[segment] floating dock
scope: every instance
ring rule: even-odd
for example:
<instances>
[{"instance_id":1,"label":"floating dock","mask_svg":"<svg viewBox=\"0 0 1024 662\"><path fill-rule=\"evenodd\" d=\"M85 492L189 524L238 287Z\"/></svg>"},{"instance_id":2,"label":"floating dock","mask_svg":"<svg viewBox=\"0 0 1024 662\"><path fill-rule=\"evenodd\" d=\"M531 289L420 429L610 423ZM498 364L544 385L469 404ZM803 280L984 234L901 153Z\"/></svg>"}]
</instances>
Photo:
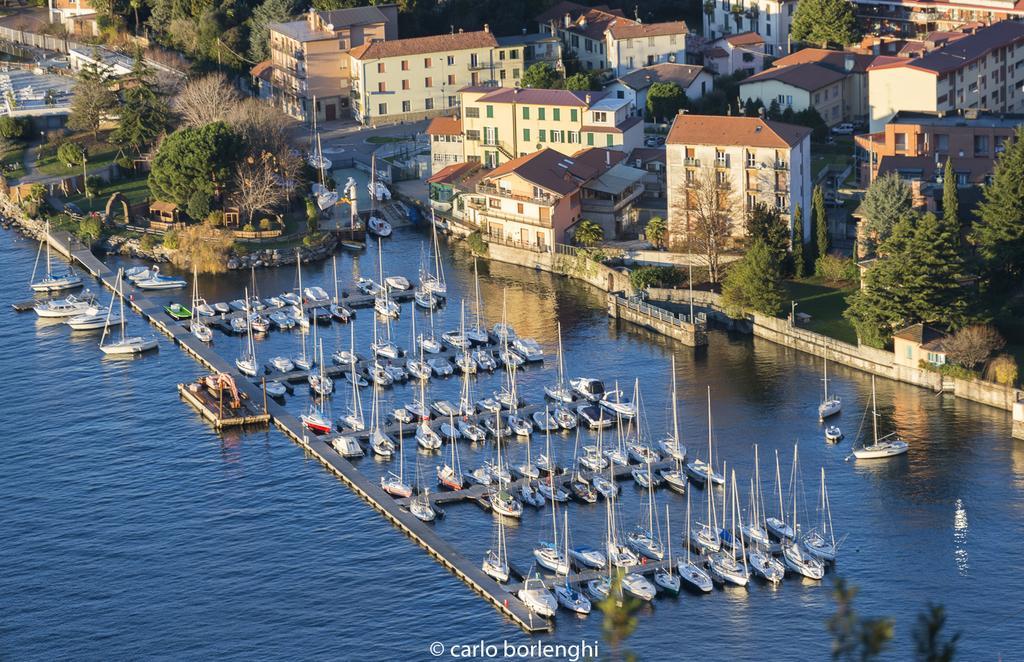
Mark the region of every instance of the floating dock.
<instances>
[{"instance_id":1,"label":"floating dock","mask_svg":"<svg viewBox=\"0 0 1024 662\"><path fill-rule=\"evenodd\" d=\"M270 421L270 416L265 407L252 403L246 393L241 393L236 406L232 406L229 390L225 396L225 388L219 389L218 395L214 395L200 380L189 384L178 384L178 391L182 398L196 409L217 428L259 425L267 425Z\"/></svg>"}]
</instances>

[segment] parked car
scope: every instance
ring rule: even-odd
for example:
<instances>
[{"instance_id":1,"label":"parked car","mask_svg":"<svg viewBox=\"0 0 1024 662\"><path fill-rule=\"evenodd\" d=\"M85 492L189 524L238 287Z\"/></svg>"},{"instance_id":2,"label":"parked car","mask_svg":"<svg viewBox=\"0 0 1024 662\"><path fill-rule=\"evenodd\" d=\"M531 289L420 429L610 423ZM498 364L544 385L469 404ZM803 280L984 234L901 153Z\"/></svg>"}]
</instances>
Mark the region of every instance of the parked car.
<instances>
[{"instance_id":1,"label":"parked car","mask_svg":"<svg viewBox=\"0 0 1024 662\"><path fill-rule=\"evenodd\" d=\"M846 122L845 123L841 123L833 127L830 131L835 135L852 135L854 132L854 124Z\"/></svg>"}]
</instances>

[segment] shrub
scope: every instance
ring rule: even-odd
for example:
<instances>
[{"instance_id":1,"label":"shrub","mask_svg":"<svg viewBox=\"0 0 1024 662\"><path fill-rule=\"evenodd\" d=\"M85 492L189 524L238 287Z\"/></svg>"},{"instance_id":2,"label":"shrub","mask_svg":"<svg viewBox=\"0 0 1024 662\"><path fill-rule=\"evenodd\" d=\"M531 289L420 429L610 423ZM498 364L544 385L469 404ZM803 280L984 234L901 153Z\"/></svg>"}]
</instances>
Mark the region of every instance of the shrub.
<instances>
[{"instance_id":1,"label":"shrub","mask_svg":"<svg viewBox=\"0 0 1024 662\"><path fill-rule=\"evenodd\" d=\"M633 270L630 274L631 285L636 289L646 289L652 287L676 287L686 283L686 276L684 272L674 267L644 266Z\"/></svg>"},{"instance_id":2,"label":"shrub","mask_svg":"<svg viewBox=\"0 0 1024 662\"><path fill-rule=\"evenodd\" d=\"M487 253L488 247L480 231L475 231L466 237L466 242L472 252L477 255L483 255Z\"/></svg>"},{"instance_id":3,"label":"shrub","mask_svg":"<svg viewBox=\"0 0 1024 662\"><path fill-rule=\"evenodd\" d=\"M949 359L967 368L972 369L980 363L984 362L994 351L998 351L1005 345L1005 341L994 327L987 325L973 325L962 328L943 340L943 346Z\"/></svg>"},{"instance_id":4,"label":"shrub","mask_svg":"<svg viewBox=\"0 0 1024 662\"><path fill-rule=\"evenodd\" d=\"M226 271L227 259L233 248L233 242L229 232L211 226L207 224L189 226L180 231L177 236L178 249L171 255L172 262L179 267L189 267L194 265L198 271L205 273L221 273Z\"/></svg>"},{"instance_id":5,"label":"shrub","mask_svg":"<svg viewBox=\"0 0 1024 662\"><path fill-rule=\"evenodd\" d=\"M242 227L242 231L247 232L254 232L256 231L256 227L251 223L247 223Z\"/></svg>"},{"instance_id":6,"label":"shrub","mask_svg":"<svg viewBox=\"0 0 1024 662\"><path fill-rule=\"evenodd\" d=\"M1005 386L1012 386L1016 383L1018 376L1018 368L1016 360L1013 356L1006 354L1001 354L992 359L988 365L985 372L985 378L989 380Z\"/></svg>"},{"instance_id":7,"label":"shrub","mask_svg":"<svg viewBox=\"0 0 1024 662\"><path fill-rule=\"evenodd\" d=\"M82 165L83 159L86 155L86 150L79 144L72 142L65 142L58 147L56 156L60 162L69 167Z\"/></svg>"},{"instance_id":8,"label":"shrub","mask_svg":"<svg viewBox=\"0 0 1024 662\"><path fill-rule=\"evenodd\" d=\"M308 234L303 237L303 244L308 247L311 247L319 243L321 236L319 232L313 232Z\"/></svg>"},{"instance_id":9,"label":"shrub","mask_svg":"<svg viewBox=\"0 0 1024 662\"><path fill-rule=\"evenodd\" d=\"M0 137L11 139L22 139L28 134L29 124L27 118L16 118L5 115L0 117Z\"/></svg>"},{"instance_id":10,"label":"shrub","mask_svg":"<svg viewBox=\"0 0 1024 662\"><path fill-rule=\"evenodd\" d=\"M82 219L79 225L77 232L78 236L82 239L90 242L99 238L102 233L102 220L98 215L92 214Z\"/></svg>"},{"instance_id":11,"label":"shrub","mask_svg":"<svg viewBox=\"0 0 1024 662\"><path fill-rule=\"evenodd\" d=\"M170 230L165 233L163 240L163 246L168 249L175 250L179 248L179 234L177 230Z\"/></svg>"},{"instance_id":12,"label":"shrub","mask_svg":"<svg viewBox=\"0 0 1024 662\"><path fill-rule=\"evenodd\" d=\"M269 231L274 227L270 219L265 218L259 221L259 229L262 231Z\"/></svg>"},{"instance_id":13,"label":"shrub","mask_svg":"<svg viewBox=\"0 0 1024 662\"><path fill-rule=\"evenodd\" d=\"M224 214L220 211L213 211L206 216L205 221L206 225L212 228L219 228L224 226Z\"/></svg>"},{"instance_id":14,"label":"shrub","mask_svg":"<svg viewBox=\"0 0 1024 662\"><path fill-rule=\"evenodd\" d=\"M816 271L825 281L834 283L841 282L856 282L859 278L858 268L856 262L852 259L830 254L819 258L816 264Z\"/></svg>"},{"instance_id":15,"label":"shrub","mask_svg":"<svg viewBox=\"0 0 1024 662\"><path fill-rule=\"evenodd\" d=\"M140 243L140 247L144 250L148 251L154 249L158 243L156 235L146 234L141 238Z\"/></svg>"},{"instance_id":16,"label":"shrub","mask_svg":"<svg viewBox=\"0 0 1024 662\"><path fill-rule=\"evenodd\" d=\"M115 162L118 166L120 168L127 171L131 171L134 170L134 161L130 158L126 156L123 156L116 159Z\"/></svg>"}]
</instances>

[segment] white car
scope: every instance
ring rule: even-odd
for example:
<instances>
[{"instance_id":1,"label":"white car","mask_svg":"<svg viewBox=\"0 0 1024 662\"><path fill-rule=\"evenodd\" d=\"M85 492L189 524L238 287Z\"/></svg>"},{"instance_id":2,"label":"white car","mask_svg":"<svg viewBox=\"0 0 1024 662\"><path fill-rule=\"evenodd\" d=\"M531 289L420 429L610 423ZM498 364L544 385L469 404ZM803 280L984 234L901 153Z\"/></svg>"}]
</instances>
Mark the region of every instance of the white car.
<instances>
[{"instance_id":1,"label":"white car","mask_svg":"<svg viewBox=\"0 0 1024 662\"><path fill-rule=\"evenodd\" d=\"M835 135L852 135L855 130L853 123L841 123L831 128L831 133Z\"/></svg>"}]
</instances>

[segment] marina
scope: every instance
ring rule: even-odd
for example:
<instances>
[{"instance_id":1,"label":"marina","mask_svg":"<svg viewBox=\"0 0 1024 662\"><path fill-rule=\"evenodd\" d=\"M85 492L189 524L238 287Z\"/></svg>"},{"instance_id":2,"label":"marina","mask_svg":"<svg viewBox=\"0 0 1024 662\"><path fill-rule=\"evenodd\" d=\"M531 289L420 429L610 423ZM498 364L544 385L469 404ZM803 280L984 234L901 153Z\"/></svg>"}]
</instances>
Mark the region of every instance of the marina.
<instances>
[{"instance_id":1,"label":"marina","mask_svg":"<svg viewBox=\"0 0 1024 662\"><path fill-rule=\"evenodd\" d=\"M281 430L310 456L340 479L388 521L423 548L442 565L482 596L509 620L527 632L544 631L552 627L550 622L524 610L521 602L515 597L519 590L522 575L530 573L527 561L530 555L523 553L523 531L517 532L515 525L510 532L510 565L520 577L506 585L498 584L482 573L479 562L480 554L463 543L456 544L450 541L463 539L470 515L478 520L482 517L472 505L479 503L486 490L479 485L455 492L430 490L431 502L446 508L447 514L443 523L425 524L414 518L405 508L406 502L392 498L380 489L373 474L380 463L369 458L352 463L337 455L330 445L330 438L305 433L297 416L293 413L307 398L302 382L309 378L309 371L296 370L288 373L267 372L266 377L288 381L294 393L288 396L287 406L268 399L266 409L276 428ZM157 299L136 292L128 304L165 335L171 338L210 372L234 372L232 361L236 341L226 335L216 334L212 346L201 343L188 333L187 322L172 320L163 309L166 303L164 294ZM522 390L531 408L522 410L524 415L535 413L544 396L540 385L553 380L554 350L544 366L526 368L518 373L524 381ZM603 525L592 518L594 514L605 509L599 500L597 506L570 503L574 529L600 529ZM431 400L444 397L455 398L460 378L457 374L451 377L430 382ZM279 349L268 351L260 348L260 357L267 358L286 344L294 344L295 332L275 332L260 341ZM553 436L558 446L559 465L571 464L574 434L560 433ZM385 389L390 403L383 408L388 410L403 400L411 402L413 389L404 386ZM255 403L263 403L263 394L258 381L238 377L239 387ZM348 382L339 380L331 400L336 411L348 399ZM347 346L348 329L343 323L320 328L322 336L334 338L330 328L337 327L337 339L345 339L341 346ZM849 395L844 382L840 381L839 389L844 391L844 404L852 408L857 416L866 399L857 399ZM664 389L665 376L644 378L643 393ZM561 615L555 619L559 631L567 628L568 636L580 629L580 624ZM576 584L600 577L600 570L571 573L570 582ZM633 468L616 468L616 480L622 483L621 488L629 487ZM635 568L636 572L650 576L666 562L648 562ZM700 417L698 408L690 410L683 420L684 429L699 425ZM357 333L365 342L370 315L356 317ZM810 591L808 598L819 593L827 593L827 583L823 592L797 581L795 586L787 591ZM525 519L517 528L530 529L528 523L537 518L541 521L551 516L543 510ZM643 335L632 332L618 340L633 346L643 341ZM478 457L481 452L474 453L475 444L461 441L459 452ZM409 334L405 330L399 329L391 336L407 348ZM700 447L700 434L695 430L686 437L689 446ZM345 371L339 366L330 366L326 372L333 377L343 377ZM543 445L544 433L533 432L534 451ZM449 302L444 329L452 328L453 308ZM409 448L414 425L401 427ZM503 374L499 369L493 377L486 377L487 383L500 384ZM523 441L510 439L511 447L521 455ZM736 433L733 425L727 425L719 432L723 437ZM837 520L837 526L847 527L846 508L842 507L843 517ZM545 578L545 587L552 588L563 579ZM676 519L682 512L679 499L672 501ZM748 589L752 597L767 588L753 585ZM821 389L813 399L813 416L816 424L816 411ZM698 502L704 494L699 488L692 488L692 494ZM568 368L570 374L578 374L579 364L574 361ZM844 427L851 436L856 430L856 424L847 423ZM598 370L592 374L603 377L610 385L615 381ZM677 558L682 546L677 532L675 541ZM673 523L673 530L684 531L677 518ZM563 485L570 476L563 474L556 481ZM389 434L397 435L398 427L385 428ZM457 504L461 501L472 507L469 512ZM711 339L710 346L724 338L716 335ZM666 499L663 489L658 489L659 501ZM736 454L735 448L729 455L730 467ZM493 296L488 300L497 313L497 307ZM419 452L412 452L409 457L424 458ZM441 421L435 419L431 425L435 430ZM736 589L727 589L723 594L728 597ZM545 349L552 347L550 338L544 343ZM114 276L109 270L104 272L107 279ZM402 307L403 319L408 312L408 307ZM651 423L662 431L663 423ZM478 533L471 537L480 538L479 527L473 527ZM848 575L857 582L856 574L851 571ZM640 498L641 491L636 489L636 496L629 499ZM782 462L785 470L789 451ZM522 484L519 478L510 488ZM624 381L620 381L619 388L626 389ZM365 368L365 359L356 367ZM437 457L442 459L446 453L442 451ZM512 606L506 611L505 600ZM621 380L626 375L614 374ZM886 400L886 396L880 394L880 400ZM578 517L582 518L581 524L576 523ZM720 492L716 491L716 499L720 498ZM688 600L684 595L679 602ZM394 363L403 364L401 358ZM841 373L839 380L847 377ZM845 445L841 452L849 450Z\"/></svg>"}]
</instances>

